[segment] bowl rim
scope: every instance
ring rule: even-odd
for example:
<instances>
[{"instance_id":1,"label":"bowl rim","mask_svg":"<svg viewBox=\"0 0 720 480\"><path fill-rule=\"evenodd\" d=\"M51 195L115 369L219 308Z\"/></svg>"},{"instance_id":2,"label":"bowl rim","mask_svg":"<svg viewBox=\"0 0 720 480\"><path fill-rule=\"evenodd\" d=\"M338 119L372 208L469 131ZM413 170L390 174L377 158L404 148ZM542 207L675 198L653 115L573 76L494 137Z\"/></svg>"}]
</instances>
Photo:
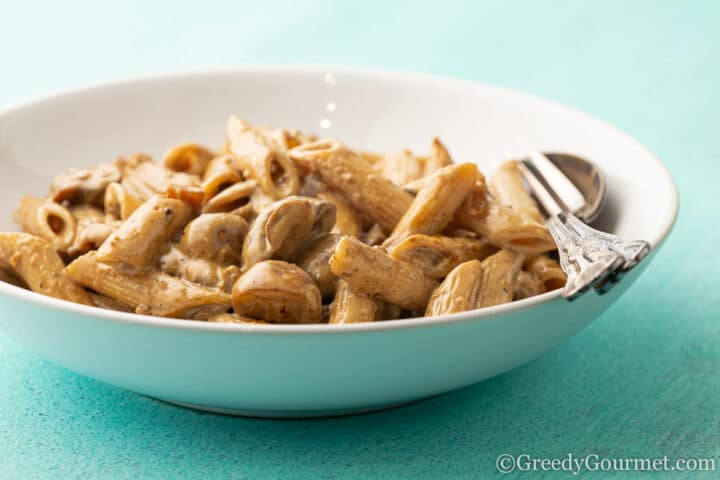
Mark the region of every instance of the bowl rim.
<instances>
[{"instance_id":1,"label":"bowl rim","mask_svg":"<svg viewBox=\"0 0 720 480\"><path fill-rule=\"evenodd\" d=\"M677 221L679 206L679 197L676 183L665 165L652 151L621 129L585 112L546 98L504 87L443 75L398 70L371 68L356 68L314 65L259 65L241 67L183 70L118 77L53 91L13 103L0 109L0 118L10 115L17 111L45 102L103 89L131 86L136 83L148 83L210 77L258 74L293 75L319 75L329 73L359 77L440 85L462 89L481 89L501 95L542 104L546 107L562 111L594 121L643 150L656 164L659 173L670 187L668 200L670 205L669 214L665 217L662 230L656 238L648 238L654 254L666 240ZM427 327L493 317L517 310L524 310L541 304L560 300L560 289L532 297L500 305L445 315L349 324L226 324L195 320L167 318L116 311L83 305L33 292L0 281L0 293L30 303L34 303L79 315L96 317L121 323L144 326L208 332L275 334L332 334L374 332L399 329Z\"/></svg>"}]
</instances>

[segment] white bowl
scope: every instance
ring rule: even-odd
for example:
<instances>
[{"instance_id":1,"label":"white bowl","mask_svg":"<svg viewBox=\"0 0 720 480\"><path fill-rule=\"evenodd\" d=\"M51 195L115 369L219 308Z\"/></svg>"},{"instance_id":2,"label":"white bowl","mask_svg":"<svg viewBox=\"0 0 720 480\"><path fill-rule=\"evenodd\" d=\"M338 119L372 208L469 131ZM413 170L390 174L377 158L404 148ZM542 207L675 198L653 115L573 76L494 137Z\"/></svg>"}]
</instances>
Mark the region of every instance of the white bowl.
<instances>
[{"instance_id":1,"label":"white bowl","mask_svg":"<svg viewBox=\"0 0 720 480\"><path fill-rule=\"evenodd\" d=\"M7 334L40 355L78 373L161 399L213 411L262 416L318 416L374 409L427 397L478 382L528 362L585 327L618 299L653 258L675 221L678 204L677 191L666 169L652 153L624 133L585 114L532 96L470 82L415 74L306 68L262 68L174 75L115 82L48 97L0 112L0 230L15 230L10 215L22 193L44 194L53 175L66 168L110 161L118 154L142 150L158 156L169 146L189 139L220 146L227 116L234 112L254 122L297 128L339 138L350 145L384 151L408 147L425 152L433 135L441 136L458 162L476 162L486 172L498 162L533 149L574 152L594 161L607 173L609 197L600 225L624 237L649 240L655 252L606 296L591 292L570 304L555 292L501 306L447 316L340 326L241 326L157 318L113 312L69 303L0 283L0 326Z\"/></svg>"}]
</instances>

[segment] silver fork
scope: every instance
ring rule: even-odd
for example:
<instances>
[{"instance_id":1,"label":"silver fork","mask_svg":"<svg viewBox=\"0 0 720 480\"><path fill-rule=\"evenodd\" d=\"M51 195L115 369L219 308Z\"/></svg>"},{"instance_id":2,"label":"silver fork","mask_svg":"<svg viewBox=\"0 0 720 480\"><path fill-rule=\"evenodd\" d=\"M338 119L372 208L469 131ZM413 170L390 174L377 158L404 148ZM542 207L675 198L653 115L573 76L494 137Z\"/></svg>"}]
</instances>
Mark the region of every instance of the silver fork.
<instances>
[{"instance_id":1,"label":"silver fork","mask_svg":"<svg viewBox=\"0 0 720 480\"><path fill-rule=\"evenodd\" d=\"M558 247L561 266L568 277L562 295L571 301L592 287L600 294L604 294L618 282L624 274L640 262L651 250L650 244L642 240L627 242L617 236L594 229L577 218L572 212L577 211L584 206L585 202L583 195L559 168L541 153L536 152L520 162L519 167L529 189L546 212L546 224Z\"/></svg>"}]
</instances>

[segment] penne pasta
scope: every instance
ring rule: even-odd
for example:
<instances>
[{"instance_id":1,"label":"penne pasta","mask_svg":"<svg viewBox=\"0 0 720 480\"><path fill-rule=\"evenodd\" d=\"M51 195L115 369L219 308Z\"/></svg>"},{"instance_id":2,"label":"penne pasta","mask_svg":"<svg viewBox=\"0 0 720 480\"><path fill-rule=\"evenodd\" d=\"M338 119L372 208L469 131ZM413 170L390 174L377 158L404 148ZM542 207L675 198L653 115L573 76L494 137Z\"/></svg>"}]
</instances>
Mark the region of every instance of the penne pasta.
<instances>
[{"instance_id":1,"label":"penne pasta","mask_svg":"<svg viewBox=\"0 0 720 480\"><path fill-rule=\"evenodd\" d=\"M455 267L432 294L425 312L425 316L442 315L475 309L479 299L483 269L480 260L470 260Z\"/></svg>"},{"instance_id":2,"label":"penne pasta","mask_svg":"<svg viewBox=\"0 0 720 480\"><path fill-rule=\"evenodd\" d=\"M337 292L330 308L328 324L345 324L352 323L371 322L375 320L375 315L378 308L374 300L365 295L352 292L347 282L342 279L338 285Z\"/></svg>"},{"instance_id":3,"label":"penne pasta","mask_svg":"<svg viewBox=\"0 0 720 480\"><path fill-rule=\"evenodd\" d=\"M317 140L316 136L312 134L306 134L297 130L274 128L266 126L257 126L252 129L267 142L271 144L274 148L286 151L303 144L313 142Z\"/></svg>"},{"instance_id":4,"label":"penne pasta","mask_svg":"<svg viewBox=\"0 0 720 480\"><path fill-rule=\"evenodd\" d=\"M272 143L266 140L241 119L235 116L231 116L228 123L227 132L227 140L228 150L234 155L238 166L245 174L249 178L256 180L259 186L267 196L276 200L298 194L300 186L299 177L295 166L281 149L273 148Z\"/></svg>"},{"instance_id":5,"label":"penne pasta","mask_svg":"<svg viewBox=\"0 0 720 480\"><path fill-rule=\"evenodd\" d=\"M224 155L212 159L207 166L203 176L202 187L204 194L204 200L206 204L214 197L224 190L242 181L243 177L236 165L234 157L230 155Z\"/></svg>"},{"instance_id":6,"label":"penne pasta","mask_svg":"<svg viewBox=\"0 0 720 480\"><path fill-rule=\"evenodd\" d=\"M424 309L431 294L438 284L435 280L426 275L422 270L410 264L397 260L378 249L366 245L356 239L349 237L343 237L338 243L329 262L331 270L336 276L347 281L353 291L394 303L408 309Z\"/></svg>"},{"instance_id":7,"label":"penne pasta","mask_svg":"<svg viewBox=\"0 0 720 480\"><path fill-rule=\"evenodd\" d=\"M104 210L107 220L112 221L124 221L141 205L142 201L129 193L120 183L115 182L108 185L105 192L104 201Z\"/></svg>"},{"instance_id":8,"label":"penne pasta","mask_svg":"<svg viewBox=\"0 0 720 480\"><path fill-rule=\"evenodd\" d=\"M33 235L24 233L0 233L0 268L8 268L35 292L61 299L88 305L95 305L86 291L63 272L64 263L49 241Z\"/></svg>"},{"instance_id":9,"label":"penne pasta","mask_svg":"<svg viewBox=\"0 0 720 480\"><path fill-rule=\"evenodd\" d=\"M82 224L103 223L105 222L105 216L104 211L100 208L85 204L70 206L68 210L75 219L78 225Z\"/></svg>"},{"instance_id":10,"label":"penne pasta","mask_svg":"<svg viewBox=\"0 0 720 480\"><path fill-rule=\"evenodd\" d=\"M15 222L21 226L25 232L41 237L50 242L56 249L65 250L71 246L76 234L77 222L75 218L69 210L61 205L51 200L25 196L20 201L15 211L14 218Z\"/></svg>"},{"instance_id":11,"label":"penne pasta","mask_svg":"<svg viewBox=\"0 0 720 480\"><path fill-rule=\"evenodd\" d=\"M403 308L399 305L384 301L376 298L375 301L377 308L375 316L375 321L381 321L400 319L403 312Z\"/></svg>"},{"instance_id":12,"label":"penne pasta","mask_svg":"<svg viewBox=\"0 0 720 480\"><path fill-rule=\"evenodd\" d=\"M289 152L290 157L300 165L312 172L316 172L327 186L341 193L355 209L372 223L378 223L387 231L391 231L412 203L412 197L390 181L380 176L367 161L335 140L329 139L296 147Z\"/></svg>"},{"instance_id":13,"label":"penne pasta","mask_svg":"<svg viewBox=\"0 0 720 480\"><path fill-rule=\"evenodd\" d=\"M230 295L218 289L209 288L156 271L138 275L132 275L97 260L96 252L89 252L75 260L66 267L65 272L78 283L135 309L135 313L167 317L194 319L206 319L213 315L228 311L232 305Z\"/></svg>"},{"instance_id":14,"label":"penne pasta","mask_svg":"<svg viewBox=\"0 0 720 480\"><path fill-rule=\"evenodd\" d=\"M448 275L454 268L463 263L475 259L481 260L497 252L497 248L483 240L475 238L449 237L438 235L431 236L420 234L414 234L395 244L388 252L393 257L412 264L421 269L432 278L441 279Z\"/></svg>"},{"instance_id":15,"label":"penne pasta","mask_svg":"<svg viewBox=\"0 0 720 480\"><path fill-rule=\"evenodd\" d=\"M513 295L513 300L518 300L530 297L544 293L546 289L544 284L537 275L524 270L520 270L517 275Z\"/></svg>"},{"instance_id":16,"label":"penne pasta","mask_svg":"<svg viewBox=\"0 0 720 480\"><path fill-rule=\"evenodd\" d=\"M365 243L371 246L379 246L387 239L387 235L379 224L373 224L367 231L363 232L360 238Z\"/></svg>"},{"instance_id":17,"label":"penne pasta","mask_svg":"<svg viewBox=\"0 0 720 480\"><path fill-rule=\"evenodd\" d=\"M539 255L526 259L524 266L525 270L537 276L543 283L546 290L550 291L564 287L567 280L567 277L558 263L554 260L546 255Z\"/></svg>"},{"instance_id":18,"label":"penne pasta","mask_svg":"<svg viewBox=\"0 0 720 480\"><path fill-rule=\"evenodd\" d=\"M436 172L419 192L388 238L382 245L389 249L396 243L408 236L416 233L433 235L440 233L449 225L458 209L472 191L478 178L479 172L474 164L467 163L463 164L452 165Z\"/></svg>"},{"instance_id":19,"label":"penne pasta","mask_svg":"<svg viewBox=\"0 0 720 480\"><path fill-rule=\"evenodd\" d=\"M511 208L519 216L524 217L537 224L543 225L543 218L536 203L529 192L525 188L522 177L518 169L516 160L504 163L498 167L490 178L489 187L491 193L498 202Z\"/></svg>"},{"instance_id":20,"label":"penne pasta","mask_svg":"<svg viewBox=\"0 0 720 480\"><path fill-rule=\"evenodd\" d=\"M257 183L252 180L238 182L221 190L216 194L209 198L202 209L203 213L214 213L225 212L237 214L245 218L251 218L255 213L255 211L252 200L257 188Z\"/></svg>"},{"instance_id":21,"label":"penne pasta","mask_svg":"<svg viewBox=\"0 0 720 480\"><path fill-rule=\"evenodd\" d=\"M182 172L202 176L209 162L215 155L212 151L207 148L194 143L182 143L171 148L166 152L163 161L163 165L168 169L177 172Z\"/></svg>"},{"instance_id":22,"label":"penne pasta","mask_svg":"<svg viewBox=\"0 0 720 480\"><path fill-rule=\"evenodd\" d=\"M10 269L9 265L4 267L0 264L0 282L4 282L9 284L20 288L29 289L28 285L17 275ZM0 259L0 263L2 262Z\"/></svg>"},{"instance_id":23,"label":"penne pasta","mask_svg":"<svg viewBox=\"0 0 720 480\"><path fill-rule=\"evenodd\" d=\"M69 247L65 253L71 258L88 252L89 251L98 249L110 235L118 228L114 225L103 223L92 223L80 222L77 231L73 244Z\"/></svg>"},{"instance_id":24,"label":"penne pasta","mask_svg":"<svg viewBox=\"0 0 720 480\"><path fill-rule=\"evenodd\" d=\"M453 164L452 158L446 148L442 143L439 138L435 137L432 142L429 155L425 162L424 176L430 175L436 171Z\"/></svg>"},{"instance_id":25,"label":"penne pasta","mask_svg":"<svg viewBox=\"0 0 720 480\"><path fill-rule=\"evenodd\" d=\"M509 166L501 166L493 177L491 189L496 197L489 196L484 186L479 185L477 190L460 210L454 220L458 226L474 231L487 238L490 242L503 248L511 249L528 254L535 254L554 250L556 246L540 215L537 206L532 198L525 190L514 163Z\"/></svg>"},{"instance_id":26,"label":"penne pasta","mask_svg":"<svg viewBox=\"0 0 720 480\"><path fill-rule=\"evenodd\" d=\"M455 164L443 142L434 137L428 155L418 156L406 148L391 155L351 149L336 140L308 135L297 130L251 125L233 114L226 123L225 144L216 151L195 143L181 143L168 149L160 163L141 153L120 157L111 164L68 170L53 180L48 198L23 197L14 218L27 233L0 234L0 280L48 295L111 310L222 323L249 324L356 323L445 314L496 305L562 287L567 279L556 261L544 253L557 249L532 196L527 193L515 161L503 164L488 181L473 163Z\"/></svg>"},{"instance_id":27,"label":"penne pasta","mask_svg":"<svg viewBox=\"0 0 720 480\"><path fill-rule=\"evenodd\" d=\"M128 305L122 303L110 297L94 292L90 291L89 293L93 301L95 306L100 308L124 312L129 313L133 313L134 309Z\"/></svg>"},{"instance_id":28,"label":"penne pasta","mask_svg":"<svg viewBox=\"0 0 720 480\"><path fill-rule=\"evenodd\" d=\"M464 209L459 211L455 218L457 225L480 234L491 243L503 248L510 249L527 254L536 254L550 251L556 248L555 243L544 224L538 223L526 217L521 216L509 207L490 199L485 212L480 214L473 214Z\"/></svg>"},{"instance_id":29,"label":"penne pasta","mask_svg":"<svg viewBox=\"0 0 720 480\"><path fill-rule=\"evenodd\" d=\"M126 157L117 158L114 165L119 169L122 179L120 183L127 192L139 200L144 201L156 194L165 192L172 185L183 187L200 187L200 180L198 176L184 173L170 171L155 163L150 156L143 154L133 154Z\"/></svg>"},{"instance_id":30,"label":"penne pasta","mask_svg":"<svg viewBox=\"0 0 720 480\"><path fill-rule=\"evenodd\" d=\"M395 184L401 186L416 180L424 176L425 170L425 163L424 159L417 157L408 149L405 149L385 157L383 167L383 175Z\"/></svg>"},{"instance_id":31,"label":"penne pasta","mask_svg":"<svg viewBox=\"0 0 720 480\"><path fill-rule=\"evenodd\" d=\"M164 244L172 239L180 232L190 219L193 212L191 207L181 200L155 195L134 211L126 221L121 224L117 230L110 235L97 251L97 260L106 263L115 263L122 262L136 271L146 271L153 268L161 248Z\"/></svg>"},{"instance_id":32,"label":"penne pasta","mask_svg":"<svg viewBox=\"0 0 720 480\"><path fill-rule=\"evenodd\" d=\"M513 298L516 278L523 261L523 255L509 250L501 250L501 251L485 259L481 262L482 266L482 276L481 287L476 308L483 308L510 302Z\"/></svg>"}]
</instances>

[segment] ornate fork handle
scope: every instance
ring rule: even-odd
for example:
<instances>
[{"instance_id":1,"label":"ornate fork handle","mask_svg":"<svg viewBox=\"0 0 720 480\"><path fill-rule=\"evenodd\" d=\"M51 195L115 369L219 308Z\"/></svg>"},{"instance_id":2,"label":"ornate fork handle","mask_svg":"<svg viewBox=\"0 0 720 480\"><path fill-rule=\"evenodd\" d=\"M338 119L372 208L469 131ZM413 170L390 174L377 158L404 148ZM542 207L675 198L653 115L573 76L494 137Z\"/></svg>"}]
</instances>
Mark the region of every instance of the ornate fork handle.
<instances>
[{"instance_id":1,"label":"ornate fork handle","mask_svg":"<svg viewBox=\"0 0 720 480\"><path fill-rule=\"evenodd\" d=\"M573 215L568 213L566 216L566 225L573 229L581 237L586 240L602 245L604 249L616 252L624 257L625 261L622 266L622 271L626 272L636 265L647 256L651 249L651 245L647 241L639 240L626 242L618 236L597 230L582 222Z\"/></svg>"},{"instance_id":2,"label":"ornate fork handle","mask_svg":"<svg viewBox=\"0 0 720 480\"><path fill-rule=\"evenodd\" d=\"M585 238L566 225L560 215L554 215L546 220L546 224L558 247L561 266L567 275L567 281L562 293L563 297L572 300L591 287L596 287L608 284L625 262L625 256L615 251L606 249L604 243L591 238Z\"/></svg>"}]
</instances>

